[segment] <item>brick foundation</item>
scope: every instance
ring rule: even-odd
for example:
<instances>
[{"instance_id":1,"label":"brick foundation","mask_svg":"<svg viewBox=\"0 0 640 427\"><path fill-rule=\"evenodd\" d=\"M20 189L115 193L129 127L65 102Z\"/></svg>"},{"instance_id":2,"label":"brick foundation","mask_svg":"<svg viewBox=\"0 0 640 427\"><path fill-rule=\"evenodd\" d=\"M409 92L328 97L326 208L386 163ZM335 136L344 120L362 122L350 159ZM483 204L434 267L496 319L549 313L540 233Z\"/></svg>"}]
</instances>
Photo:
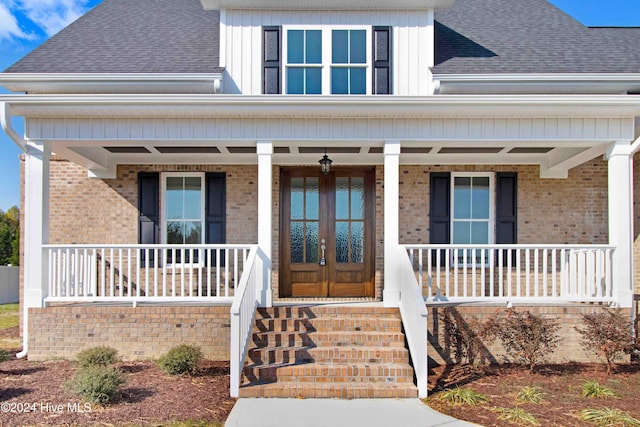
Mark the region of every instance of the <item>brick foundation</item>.
<instances>
[{"instance_id":1,"label":"brick foundation","mask_svg":"<svg viewBox=\"0 0 640 427\"><path fill-rule=\"evenodd\" d=\"M205 357L212 360L229 360L230 338L230 308L225 306L136 307L111 306L60 306L29 310L29 360L42 360L54 358L73 358L80 350L100 345L107 345L117 349L124 360L138 360L156 358L174 346L181 344L196 344L201 348Z\"/></svg>"},{"instance_id":2,"label":"brick foundation","mask_svg":"<svg viewBox=\"0 0 640 427\"><path fill-rule=\"evenodd\" d=\"M554 319L560 326L559 334L563 338L556 351L547 360L552 363L581 362L600 362L593 354L585 352L579 342L581 336L574 328L582 325L581 315L601 311L604 307L597 305L573 305L569 306L516 306L515 309L519 311L527 311L540 315L545 318ZM429 335L428 352L430 363L445 364L454 362L453 349L447 343L444 325L441 318L444 308L432 306L427 308L429 313L428 322L428 331ZM496 306L467 306L451 307L463 320L468 322L473 319L484 322L499 311L504 310L504 305ZM488 344L483 350L483 360L502 363L507 361L504 349L500 343L496 342ZM625 360L629 361L629 356L625 356ZM631 317L631 309L627 310Z\"/></svg>"}]
</instances>

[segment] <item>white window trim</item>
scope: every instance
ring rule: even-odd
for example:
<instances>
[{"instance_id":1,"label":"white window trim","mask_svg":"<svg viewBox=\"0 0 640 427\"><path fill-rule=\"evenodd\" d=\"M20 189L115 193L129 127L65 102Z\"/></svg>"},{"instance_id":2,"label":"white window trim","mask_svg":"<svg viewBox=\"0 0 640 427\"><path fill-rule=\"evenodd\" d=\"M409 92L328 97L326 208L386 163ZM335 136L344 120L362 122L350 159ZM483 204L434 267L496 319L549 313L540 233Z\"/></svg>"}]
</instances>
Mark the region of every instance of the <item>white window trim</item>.
<instances>
[{"instance_id":1,"label":"white window trim","mask_svg":"<svg viewBox=\"0 0 640 427\"><path fill-rule=\"evenodd\" d=\"M475 220L466 220L464 221L477 222L488 222L489 224L488 240L487 244L494 244L495 240L495 173L489 172L451 172L450 191L450 230L451 242L453 245L453 233L455 220L454 213L455 202L454 198L455 188L455 178L466 177L485 177L489 178L489 219ZM452 259L452 264L460 267L464 265L461 263L457 263ZM467 265L472 265L471 261L467 260ZM489 260L487 260L484 265L488 265Z\"/></svg>"},{"instance_id":2,"label":"white window trim","mask_svg":"<svg viewBox=\"0 0 640 427\"><path fill-rule=\"evenodd\" d=\"M160 221L162 229L161 232L161 238L162 244L167 244L167 239L166 226L167 222L166 207L166 180L170 177L199 177L201 180L201 225L202 229L201 236L201 244L205 243L206 224L205 209L205 193L206 189L205 184L205 172L162 172L160 176L161 177L160 194ZM176 264L172 263L167 263L167 268L179 267L183 266L188 267L198 268L201 263L180 263Z\"/></svg>"},{"instance_id":3,"label":"white window trim","mask_svg":"<svg viewBox=\"0 0 640 427\"><path fill-rule=\"evenodd\" d=\"M331 40L332 30L366 30L366 64L338 64L334 66L343 67L356 67L365 69L366 81L366 95L372 95L372 68L373 64L372 49L372 25L350 25L282 25L283 36L282 39L283 62L281 80L283 83L282 92L288 95L287 90L288 85L287 78L287 69L290 67L321 68L322 77L321 82L321 95L331 95L331 67L335 65L332 63L332 49ZM288 64L288 30L321 30L322 50L322 62L319 64Z\"/></svg>"}]
</instances>

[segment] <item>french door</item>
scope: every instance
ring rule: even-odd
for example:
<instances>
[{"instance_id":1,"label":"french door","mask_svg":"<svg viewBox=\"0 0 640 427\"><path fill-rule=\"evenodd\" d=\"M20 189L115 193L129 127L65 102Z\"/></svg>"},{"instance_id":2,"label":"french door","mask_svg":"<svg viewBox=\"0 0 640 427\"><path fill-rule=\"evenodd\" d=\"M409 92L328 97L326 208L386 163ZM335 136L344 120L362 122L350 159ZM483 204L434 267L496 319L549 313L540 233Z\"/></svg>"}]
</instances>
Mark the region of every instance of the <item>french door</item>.
<instances>
[{"instance_id":1,"label":"french door","mask_svg":"<svg viewBox=\"0 0 640 427\"><path fill-rule=\"evenodd\" d=\"M280 277L280 297L374 297L374 174L372 169L338 169L324 176L318 168L298 168L281 170L281 190Z\"/></svg>"}]
</instances>

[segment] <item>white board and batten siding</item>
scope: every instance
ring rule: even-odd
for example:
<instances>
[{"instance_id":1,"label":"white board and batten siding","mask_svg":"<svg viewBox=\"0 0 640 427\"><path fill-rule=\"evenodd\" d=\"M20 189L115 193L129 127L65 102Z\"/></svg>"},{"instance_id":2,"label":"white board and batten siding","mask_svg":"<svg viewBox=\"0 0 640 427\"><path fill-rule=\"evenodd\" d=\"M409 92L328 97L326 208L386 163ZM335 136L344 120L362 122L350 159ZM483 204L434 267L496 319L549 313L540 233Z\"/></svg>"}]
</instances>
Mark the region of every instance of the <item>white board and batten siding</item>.
<instances>
[{"instance_id":1,"label":"white board and batten siding","mask_svg":"<svg viewBox=\"0 0 640 427\"><path fill-rule=\"evenodd\" d=\"M302 26L308 25L310 29L329 28L333 26L392 26L392 61L393 95L432 95L432 85L429 67L434 66L434 23L432 10L384 11L273 11L251 10L222 10L220 17L220 66L225 68L224 85L223 92L232 94L258 95L262 93L262 26L285 26L289 25Z\"/></svg>"}]
</instances>

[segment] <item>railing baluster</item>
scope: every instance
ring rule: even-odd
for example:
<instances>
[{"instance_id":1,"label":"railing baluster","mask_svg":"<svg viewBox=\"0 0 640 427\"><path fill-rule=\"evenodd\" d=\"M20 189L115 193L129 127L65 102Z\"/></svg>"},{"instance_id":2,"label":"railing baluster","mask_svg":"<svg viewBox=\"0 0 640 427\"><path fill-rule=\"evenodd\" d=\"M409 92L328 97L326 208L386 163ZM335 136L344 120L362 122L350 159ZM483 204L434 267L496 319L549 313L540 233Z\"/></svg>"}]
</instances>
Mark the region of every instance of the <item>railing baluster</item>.
<instances>
[{"instance_id":1,"label":"railing baluster","mask_svg":"<svg viewBox=\"0 0 640 427\"><path fill-rule=\"evenodd\" d=\"M127 283L128 293L127 291L128 296L132 296L132 285L131 281L132 273L131 275L132 270L131 259L131 250L129 247L127 250ZM138 284L137 282L135 287L139 289Z\"/></svg>"},{"instance_id":2,"label":"railing baluster","mask_svg":"<svg viewBox=\"0 0 640 427\"><path fill-rule=\"evenodd\" d=\"M543 281L543 295L545 298L548 294L548 279L547 275L548 265L548 251L545 247L545 249L543 249Z\"/></svg>"},{"instance_id":3,"label":"railing baluster","mask_svg":"<svg viewBox=\"0 0 640 427\"><path fill-rule=\"evenodd\" d=\"M477 249L473 248L471 253L472 273L472 296L475 297L476 295L476 250Z\"/></svg>"},{"instance_id":4,"label":"railing baluster","mask_svg":"<svg viewBox=\"0 0 640 427\"><path fill-rule=\"evenodd\" d=\"M193 250L191 247L189 250L189 296L193 297Z\"/></svg>"},{"instance_id":5,"label":"railing baluster","mask_svg":"<svg viewBox=\"0 0 640 427\"><path fill-rule=\"evenodd\" d=\"M221 278L220 265L221 249L217 248L219 249L216 249L216 295L220 295L221 285ZM228 293L223 296L228 296Z\"/></svg>"},{"instance_id":6,"label":"railing baluster","mask_svg":"<svg viewBox=\"0 0 640 427\"><path fill-rule=\"evenodd\" d=\"M225 258L225 296L229 296L229 250L225 248L224 250Z\"/></svg>"},{"instance_id":7,"label":"railing baluster","mask_svg":"<svg viewBox=\"0 0 640 427\"><path fill-rule=\"evenodd\" d=\"M238 283L238 250L236 249L234 249L234 273L233 280L234 290L237 285Z\"/></svg>"},{"instance_id":8,"label":"railing baluster","mask_svg":"<svg viewBox=\"0 0 640 427\"><path fill-rule=\"evenodd\" d=\"M499 249L498 254L498 268L499 274L499 296L504 298L505 294L504 290L503 267L503 260L504 254L503 250Z\"/></svg>"},{"instance_id":9,"label":"railing baluster","mask_svg":"<svg viewBox=\"0 0 640 427\"><path fill-rule=\"evenodd\" d=\"M512 252L511 250L507 250L507 296L511 297L512 295L512 273L513 269L512 260ZM518 249L517 256L519 259L519 251ZM518 282L519 284L519 279ZM519 294L519 289L518 292Z\"/></svg>"},{"instance_id":10,"label":"railing baluster","mask_svg":"<svg viewBox=\"0 0 640 427\"><path fill-rule=\"evenodd\" d=\"M453 258L454 280L454 295L455 297L459 297L458 274L458 249L454 247L453 252Z\"/></svg>"},{"instance_id":11,"label":"railing baluster","mask_svg":"<svg viewBox=\"0 0 640 427\"><path fill-rule=\"evenodd\" d=\"M136 261L136 287L138 291L136 296L140 296L141 272L140 273L141 267L141 250L140 248L136 248L136 257L135 255ZM149 296L148 295L148 282L145 282L145 295Z\"/></svg>"}]
</instances>

